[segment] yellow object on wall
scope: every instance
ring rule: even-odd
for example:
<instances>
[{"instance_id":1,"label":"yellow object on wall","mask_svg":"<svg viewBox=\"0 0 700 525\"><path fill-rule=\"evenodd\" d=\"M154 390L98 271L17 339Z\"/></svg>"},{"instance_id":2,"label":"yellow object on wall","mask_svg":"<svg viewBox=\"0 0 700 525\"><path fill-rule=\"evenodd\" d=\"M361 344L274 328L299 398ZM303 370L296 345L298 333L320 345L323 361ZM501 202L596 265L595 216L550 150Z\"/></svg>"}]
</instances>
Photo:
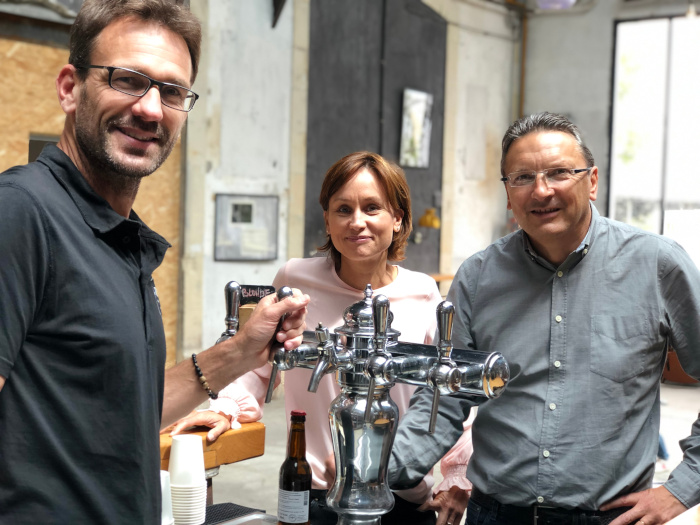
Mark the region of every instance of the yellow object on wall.
<instances>
[{"instance_id":1,"label":"yellow object on wall","mask_svg":"<svg viewBox=\"0 0 700 525\"><path fill-rule=\"evenodd\" d=\"M424 215L420 217L419 222L419 226L435 229L439 229L441 225L440 219L436 214L436 208L429 208L425 210Z\"/></svg>"}]
</instances>

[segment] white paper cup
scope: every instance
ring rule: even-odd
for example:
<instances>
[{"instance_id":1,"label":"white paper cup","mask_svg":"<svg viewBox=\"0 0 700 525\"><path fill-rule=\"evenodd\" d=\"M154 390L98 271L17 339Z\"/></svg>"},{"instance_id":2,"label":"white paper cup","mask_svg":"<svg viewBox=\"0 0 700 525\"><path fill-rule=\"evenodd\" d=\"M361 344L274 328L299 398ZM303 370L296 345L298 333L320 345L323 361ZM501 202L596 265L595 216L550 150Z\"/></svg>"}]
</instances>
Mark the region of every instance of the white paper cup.
<instances>
[{"instance_id":1,"label":"white paper cup","mask_svg":"<svg viewBox=\"0 0 700 525\"><path fill-rule=\"evenodd\" d=\"M203 506L201 511L184 511L180 512L176 511L174 512L175 520L175 525L200 525L204 523L206 519L206 510Z\"/></svg>"},{"instance_id":2,"label":"white paper cup","mask_svg":"<svg viewBox=\"0 0 700 525\"><path fill-rule=\"evenodd\" d=\"M172 485L171 488L171 493L174 497L176 495L180 497L187 496L193 496L202 494L206 494L206 486L204 489L190 490L177 490L172 488Z\"/></svg>"},{"instance_id":3,"label":"white paper cup","mask_svg":"<svg viewBox=\"0 0 700 525\"><path fill-rule=\"evenodd\" d=\"M187 509L183 510L178 510L175 514L175 521L183 520L181 519L185 518L189 518L193 519L202 516L206 515L206 510L198 509Z\"/></svg>"},{"instance_id":4,"label":"white paper cup","mask_svg":"<svg viewBox=\"0 0 700 525\"><path fill-rule=\"evenodd\" d=\"M172 507L186 505L184 504L198 503L203 500L206 501L206 493L202 494L182 495L174 494L173 492L172 497Z\"/></svg>"},{"instance_id":5,"label":"white paper cup","mask_svg":"<svg viewBox=\"0 0 700 525\"><path fill-rule=\"evenodd\" d=\"M161 470L160 473L160 477L162 500L162 504L161 525L171 525L174 523L174 519L172 505L170 482L170 472Z\"/></svg>"},{"instance_id":6,"label":"white paper cup","mask_svg":"<svg viewBox=\"0 0 700 525\"><path fill-rule=\"evenodd\" d=\"M199 516L204 516L206 513L206 508L204 507L200 509L185 509L174 511L175 517L175 521L180 520L185 517L191 517L193 518Z\"/></svg>"},{"instance_id":7,"label":"white paper cup","mask_svg":"<svg viewBox=\"0 0 700 525\"><path fill-rule=\"evenodd\" d=\"M206 481L195 485L186 485L170 484L172 493L178 492L176 493L198 493L202 491L206 491L207 487Z\"/></svg>"},{"instance_id":8,"label":"white paper cup","mask_svg":"<svg viewBox=\"0 0 700 525\"><path fill-rule=\"evenodd\" d=\"M206 483L204 467L203 450L202 440L200 436L194 435L177 435L173 437L170 454L169 465L170 479L171 485L183 485L198 486Z\"/></svg>"},{"instance_id":9,"label":"white paper cup","mask_svg":"<svg viewBox=\"0 0 700 525\"><path fill-rule=\"evenodd\" d=\"M203 501L206 502L206 495L202 495L186 496L187 497L173 495L172 502L172 508L190 506L194 505L199 504Z\"/></svg>"},{"instance_id":10,"label":"white paper cup","mask_svg":"<svg viewBox=\"0 0 700 525\"><path fill-rule=\"evenodd\" d=\"M186 513L191 514L197 514L205 511L206 507L206 500L199 502L193 502L189 505L173 505L173 514L176 519L178 514L182 514Z\"/></svg>"},{"instance_id":11,"label":"white paper cup","mask_svg":"<svg viewBox=\"0 0 700 525\"><path fill-rule=\"evenodd\" d=\"M197 436L184 436L174 436L170 457L171 489L172 507L175 525L202 525L206 519L207 483L204 474L204 465L202 443L201 438Z\"/></svg>"},{"instance_id":12,"label":"white paper cup","mask_svg":"<svg viewBox=\"0 0 700 525\"><path fill-rule=\"evenodd\" d=\"M206 505L206 497L202 498L198 497L194 498L185 500L179 500L175 499L172 504L172 508L173 512L183 510L201 510L202 507Z\"/></svg>"}]
</instances>

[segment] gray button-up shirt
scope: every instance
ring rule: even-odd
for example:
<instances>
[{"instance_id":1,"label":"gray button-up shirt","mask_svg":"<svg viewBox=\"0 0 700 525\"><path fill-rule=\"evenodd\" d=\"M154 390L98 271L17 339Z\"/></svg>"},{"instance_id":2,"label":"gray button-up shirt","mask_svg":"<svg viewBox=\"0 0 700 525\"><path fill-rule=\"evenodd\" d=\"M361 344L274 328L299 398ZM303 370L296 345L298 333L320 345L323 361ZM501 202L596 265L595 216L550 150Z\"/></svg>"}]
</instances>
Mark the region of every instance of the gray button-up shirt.
<instances>
[{"instance_id":1,"label":"gray button-up shirt","mask_svg":"<svg viewBox=\"0 0 700 525\"><path fill-rule=\"evenodd\" d=\"M523 231L512 233L465 261L457 273L448 297L456 306L453 340L455 347L502 353L511 366L511 381L501 397L481 405L473 427L474 452L466 475L480 491L504 503L525 506L537 503L565 508L595 509L618 496L650 487L652 481L659 435L659 383L665 359L667 342L673 346L687 374L700 377L700 272L682 248L671 240L601 217L593 208L593 219L584 242L557 268L536 254ZM401 422L393 453L392 486L410 486L419 472L439 459L446 445L460 435L461 424L474 400L443 398L435 437L425 434L432 395L425 389L414 397L414 407ZM685 458L665 485L687 507L700 502L700 419L693 427L691 436L681 442Z\"/></svg>"}]
</instances>

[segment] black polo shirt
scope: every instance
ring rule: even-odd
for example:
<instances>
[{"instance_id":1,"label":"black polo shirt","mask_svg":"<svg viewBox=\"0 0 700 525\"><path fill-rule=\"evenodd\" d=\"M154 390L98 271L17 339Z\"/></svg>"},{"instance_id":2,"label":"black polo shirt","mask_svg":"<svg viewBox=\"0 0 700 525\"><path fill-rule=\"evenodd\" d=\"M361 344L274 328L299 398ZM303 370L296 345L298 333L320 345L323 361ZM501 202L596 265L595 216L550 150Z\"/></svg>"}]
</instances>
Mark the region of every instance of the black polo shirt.
<instances>
[{"instance_id":1,"label":"black polo shirt","mask_svg":"<svg viewBox=\"0 0 700 525\"><path fill-rule=\"evenodd\" d=\"M11 169L0 175L0 374L8 379L0 394L0 524L160 524L159 427L163 397L165 342L161 314L152 274L164 257L169 243L150 229L132 212L128 220L114 211L89 185L68 157L55 146L47 146L35 163Z\"/></svg>"}]
</instances>

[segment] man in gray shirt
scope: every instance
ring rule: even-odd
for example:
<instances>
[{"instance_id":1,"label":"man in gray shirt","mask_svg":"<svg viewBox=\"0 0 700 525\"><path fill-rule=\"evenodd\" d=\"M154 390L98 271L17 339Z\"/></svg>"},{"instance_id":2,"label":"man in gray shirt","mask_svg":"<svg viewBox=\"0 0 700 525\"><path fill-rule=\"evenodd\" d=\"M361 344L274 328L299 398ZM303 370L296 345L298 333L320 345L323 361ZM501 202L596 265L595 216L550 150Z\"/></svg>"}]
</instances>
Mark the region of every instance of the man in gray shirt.
<instances>
[{"instance_id":1,"label":"man in gray shirt","mask_svg":"<svg viewBox=\"0 0 700 525\"><path fill-rule=\"evenodd\" d=\"M597 197L598 169L576 126L560 115L542 113L517 120L504 135L501 169L509 207L522 229L501 239L462 263L447 298L457 306L452 337L456 347L500 352L509 360L512 378L502 397L482 404L472 428L474 452L466 474L474 486L467 514L467 523L599 523L652 525L666 522L700 501L700 419L693 426L691 435L680 443L685 456L663 487L651 488L659 433L659 384L669 343L674 348L686 373L700 377L700 272L683 249L673 241L600 216L591 202ZM400 425L393 452L392 489L410 486L461 436L462 424L475 400L447 397L442 400L435 435L425 433L432 395L425 389L417 394Z\"/></svg>"}]
</instances>

